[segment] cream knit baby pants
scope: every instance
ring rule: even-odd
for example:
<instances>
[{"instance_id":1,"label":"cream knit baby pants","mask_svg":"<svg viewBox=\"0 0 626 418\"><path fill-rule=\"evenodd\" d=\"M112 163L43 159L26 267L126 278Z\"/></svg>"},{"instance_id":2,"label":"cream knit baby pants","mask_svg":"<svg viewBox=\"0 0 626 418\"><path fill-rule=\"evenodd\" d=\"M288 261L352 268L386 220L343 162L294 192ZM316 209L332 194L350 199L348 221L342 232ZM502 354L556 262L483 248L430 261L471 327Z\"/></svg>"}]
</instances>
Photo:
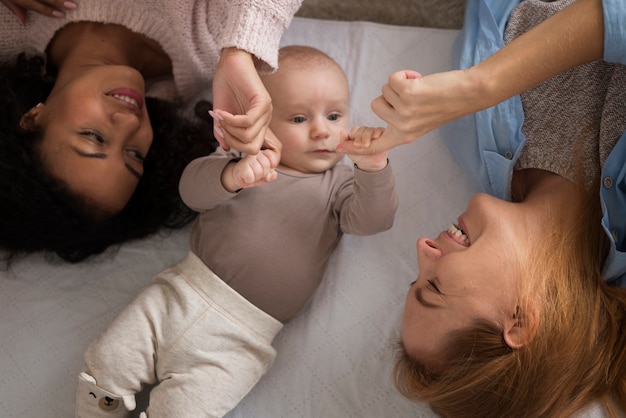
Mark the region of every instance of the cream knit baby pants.
<instances>
[{"instance_id":1,"label":"cream knit baby pants","mask_svg":"<svg viewBox=\"0 0 626 418\"><path fill-rule=\"evenodd\" d=\"M77 399L76 416L81 418L104 417L126 417L128 409L134 409L134 395L141 390L143 385L157 384L151 391L147 414L149 418L199 417L221 417L237 405L268 369L276 355L271 343L282 327L281 323L253 305L222 281L192 252L183 261L159 274L89 347L85 355L86 366L79 380Z\"/></svg>"}]
</instances>

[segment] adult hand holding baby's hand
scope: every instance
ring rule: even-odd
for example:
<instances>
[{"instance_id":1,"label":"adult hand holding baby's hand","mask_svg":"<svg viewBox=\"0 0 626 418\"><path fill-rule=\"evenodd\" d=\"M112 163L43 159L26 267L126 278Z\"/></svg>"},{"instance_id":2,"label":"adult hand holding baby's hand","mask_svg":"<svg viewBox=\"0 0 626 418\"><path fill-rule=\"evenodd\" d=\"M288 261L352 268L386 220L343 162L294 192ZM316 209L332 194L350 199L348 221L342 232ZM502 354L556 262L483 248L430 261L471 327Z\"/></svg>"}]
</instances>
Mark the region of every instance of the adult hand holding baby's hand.
<instances>
[{"instance_id":1,"label":"adult hand holding baby's hand","mask_svg":"<svg viewBox=\"0 0 626 418\"><path fill-rule=\"evenodd\" d=\"M476 105L469 97L478 88L469 84L464 71L451 71L424 76L414 71L407 70L394 73L390 76L388 81L382 88L382 95L373 100L371 104L372 110L388 124L384 134L369 146L358 146L357 142L343 142L337 150L344 152L358 154L374 154L388 150L399 145L411 143L421 136L451 121L477 110Z\"/></svg>"},{"instance_id":2,"label":"adult hand holding baby's hand","mask_svg":"<svg viewBox=\"0 0 626 418\"><path fill-rule=\"evenodd\" d=\"M265 134L272 116L272 108L271 99L259 76L254 64L253 57L248 52L234 48L224 48L221 53L219 64L213 80L213 96L214 110L210 113L214 120L214 129L216 138L224 150L228 151L231 147L246 154L257 154L262 147L265 139Z\"/></svg>"},{"instance_id":3,"label":"adult hand holding baby's hand","mask_svg":"<svg viewBox=\"0 0 626 418\"><path fill-rule=\"evenodd\" d=\"M270 159L267 154L267 150L262 150L254 155L247 155L235 164L231 174L234 184L236 185L235 190L258 186L266 183L275 180L276 176L275 169L270 168Z\"/></svg>"},{"instance_id":4,"label":"adult hand holding baby's hand","mask_svg":"<svg viewBox=\"0 0 626 418\"><path fill-rule=\"evenodd\" d=\"M234 191L244 188L254 187L262 185L275 180L277 177L276 168L280 161L281 144L272 131L268 129L266 135L264 142L263 149L257 153L252 155L247 155L235 163L229 164L222 174L222 183L227 190Z\"/></svg>"},{"instance_id":5,"label":"adult hand holding baby's hand","mask_svg":"<svg viewBox=\"0 0 626 418\"><path fill-rule=\"evenodd\" d=\"M22 24L25 24L27 19L27 11L30 10L46 16L55 17L65 17L65 11L76 9L77 5L72 1L62 0L0 0L0 3L4 4L17 18Z\"/></svg>"},{"instance_id":6,"label":"adult hand holding baby's hand","mask_svg":"<svg viewBox=\"0 0 626 418\"><path fill-rule=\"evenodd\" d=\"M350 143L350 146L360 149L369 149L384 133L386 129L378 127L375 128L362 126L352 128L349 134L342 133L342 142L340 145ZM383 151L375 154L359 154L349 153L348 156L361 170L369 172L376 172L382 170L387 166L387 152Z\"/></svg>"}]
</instances>

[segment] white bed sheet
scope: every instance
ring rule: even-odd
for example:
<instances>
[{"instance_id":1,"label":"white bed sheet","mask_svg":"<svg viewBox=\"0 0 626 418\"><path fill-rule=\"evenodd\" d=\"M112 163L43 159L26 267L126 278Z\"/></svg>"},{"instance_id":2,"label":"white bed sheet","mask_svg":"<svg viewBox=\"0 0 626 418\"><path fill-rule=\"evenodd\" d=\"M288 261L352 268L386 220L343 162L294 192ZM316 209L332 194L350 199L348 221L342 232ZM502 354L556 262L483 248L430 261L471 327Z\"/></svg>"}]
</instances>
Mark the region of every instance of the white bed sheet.
<instances>
[{"instance_id":1,"label":"white bed sheet","mask_svg":"<svg viewBox=\"0 0 626 418\"><path fill-rule=\"evenodd\" d=\"M391 376L392 361L407 287L416 276L415 241L418 236L436 234L460 214L473 190L468 181L438 139L438 132L433 132L410 145L391 151L390 158L397 178L400 206L392 230L370 237L345 236L331 261L323 284L303 314L285 327L275 341L278 356L271 370L228 417L233 418L273 418L284 417L319 418L429 417L434 415L428 406L403 399L394 389ZM118 251L78 265L73 265L47 260L42 255L33 255L17 262L10 271L0 273L0 418L67 418L73 416L76 377L83 363L82 354L89 343L157 272L181 259L188 249L188 229L124 245ZM304 44L318 47L336 59L348 75L352 90L352 124L383 125L368 107L390 74L400 69L414 69L425 74L448 69L451 46L457 31L393 26L359 22L341 22L296 18L285 35L283 44Z\"/></svg>"}]
</instances>

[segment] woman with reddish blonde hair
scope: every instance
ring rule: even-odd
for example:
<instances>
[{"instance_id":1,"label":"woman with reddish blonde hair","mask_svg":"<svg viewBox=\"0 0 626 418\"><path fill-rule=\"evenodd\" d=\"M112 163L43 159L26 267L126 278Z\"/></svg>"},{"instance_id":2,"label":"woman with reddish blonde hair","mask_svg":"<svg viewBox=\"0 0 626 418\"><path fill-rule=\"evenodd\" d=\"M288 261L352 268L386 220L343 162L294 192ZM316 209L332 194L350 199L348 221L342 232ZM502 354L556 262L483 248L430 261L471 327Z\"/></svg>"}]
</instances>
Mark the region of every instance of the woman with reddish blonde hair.
<instances>
[{"instance_id":1,"label":"woman with reddish blonde hair","mask_svg":"<svg viewBox=\"0 0 626 418\"><path fill-rule=\"evenodd\" d=\"M594 401L600 401L612 417L626 410L626 181L626 31L624 25L626 10L620 0L498 0L469 0L464 27L454 49L456 70L424 76L409 70L392 74L371 107L388 125L384 135L372 144L346 142L339 147L352 152L372 153L411 141L440 126L442 138L481 192L470 199L465 212L437 237L417 240L418 279L411 284L404 309L401 347L394 373L399 390L410 398L430 402L434 410L446 417L567 417Z\"/></svg>"}]
</instances>

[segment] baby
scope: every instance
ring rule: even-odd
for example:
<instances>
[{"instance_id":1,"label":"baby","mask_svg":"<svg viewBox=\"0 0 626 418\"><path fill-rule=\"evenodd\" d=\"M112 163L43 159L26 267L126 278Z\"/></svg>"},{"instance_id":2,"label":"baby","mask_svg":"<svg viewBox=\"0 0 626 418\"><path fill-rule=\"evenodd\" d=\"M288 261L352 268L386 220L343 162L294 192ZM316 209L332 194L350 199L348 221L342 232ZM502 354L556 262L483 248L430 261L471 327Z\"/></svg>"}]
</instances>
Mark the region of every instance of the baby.
<instances>
[{"instance_id":1,"label":"baby","mask_svg":"<svg viewBox=\"0 0 626 418\"><path fill-rule=\"evenodd\" d=\"M154 385L146 414L150 417L221 417L234 408L269 368L276 354L271 342L284 324L302 311L320 284L327 264L343 233L367 235L387 230L392 226L397 206L394 178L386 153L353 157L354 167L339 163L344 155L335 151L339 142L349 139L362 142L375 141L384 131L380 128L354 127L349 137L349 88L347 78L339 65L322 51L306 46L291 46L280 49L278 71L260 76L272 98L274 108L270 128L281 144L280 163L273 170L272 158L278 158L278 150L267 148L253 156L222 150L190 162L179 183L183 202L200 213L192 229L189 254L183 261L159 274L153 280L88 349L85 355L86 367L79 377L76 417L124 417L135 405L134 395L146 384ZM212 112L218 123L220 115Z\"/></svg>"}]
</instances>

